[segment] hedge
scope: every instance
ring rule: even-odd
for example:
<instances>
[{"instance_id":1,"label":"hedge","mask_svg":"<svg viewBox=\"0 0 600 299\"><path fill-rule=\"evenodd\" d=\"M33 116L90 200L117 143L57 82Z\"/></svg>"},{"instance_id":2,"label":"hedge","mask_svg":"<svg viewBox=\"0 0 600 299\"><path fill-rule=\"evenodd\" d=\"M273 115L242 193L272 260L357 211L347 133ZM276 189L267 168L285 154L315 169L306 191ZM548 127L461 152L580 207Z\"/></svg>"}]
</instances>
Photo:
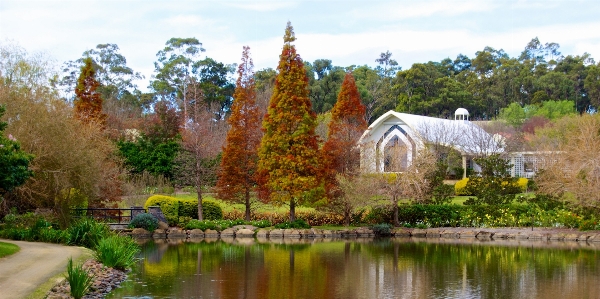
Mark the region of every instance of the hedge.
<instances>
[{"instance_id":1,"label":"hedge","mask_svg":"<svg viewBox=\"0 0 600 299\"><path fill-rule=\"evenodd\" d=\"M469 178L465 178L455 183L454 187L455 189L455 195L460 196L471 196L474 194L470 194L466 189L466 186L469 180ZM520 178L517 180L517 184L520 188L522 192L528 191L527 190L529 180L526 178Z\"/></svg>"},{"instance_id":2,"label":"hedge","mask_svg":"<svg viewBox=\"0 0 600 299\"><path fill-rule=\"evenodd\" d=\"M144 208L146 209L150 206L160 206L162 211L170 225L176 225L180 222L179 217L188 217L194 219L198 218L198 204L197 200L191 199L180 199L173 197L161 195L153 195L147 199ZM223 219L223 211L219 204L213 201L203 200L203 218L206 220L218 220Z\"/></svg>"}]
</instances>

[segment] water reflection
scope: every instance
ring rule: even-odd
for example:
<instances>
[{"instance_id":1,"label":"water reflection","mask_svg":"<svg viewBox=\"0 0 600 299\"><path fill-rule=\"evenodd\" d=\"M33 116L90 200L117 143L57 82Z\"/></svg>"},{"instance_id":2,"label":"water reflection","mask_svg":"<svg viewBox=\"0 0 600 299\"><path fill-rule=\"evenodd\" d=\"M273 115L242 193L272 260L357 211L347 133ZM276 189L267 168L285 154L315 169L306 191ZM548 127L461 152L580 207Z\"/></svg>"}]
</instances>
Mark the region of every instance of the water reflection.
<instances>
[{"instance_id":1,"label":"water reflection","mask_svg":"<svg viewBox=\"0 0 600 299\"><path fill-rule=\"evenodd\" d=\"M233 239L216 240L202 239L189 242L177 241L149 241L144 244L141 259L124 286L112 294L111 298L566 298L598 298L600 294L600 270L597 249L591 245L573 242L537 242L499 241L481 242L476 240L424 239L347 240L329 241L279 240L271 243L263 240Z\"/></svg>"}]
</instances>

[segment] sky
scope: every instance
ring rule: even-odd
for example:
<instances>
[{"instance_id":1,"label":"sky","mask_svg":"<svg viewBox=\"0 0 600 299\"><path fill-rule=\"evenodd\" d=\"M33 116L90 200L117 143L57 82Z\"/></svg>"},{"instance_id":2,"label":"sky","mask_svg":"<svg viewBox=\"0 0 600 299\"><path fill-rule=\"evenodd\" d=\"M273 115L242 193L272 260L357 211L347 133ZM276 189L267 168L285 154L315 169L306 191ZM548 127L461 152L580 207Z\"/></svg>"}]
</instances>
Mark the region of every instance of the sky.
<instances>
[{"instance_id":1,"label":"sky","mask_svg":"<svg viewBox=\"0 0 600 299\"><path fill-rule=\"evenodd\" d=\"M600 62L600 1L552 0L513 1L459 0L402 1L382 0L263 1L251 0L228 1L224 0L169 1L157 0L94 0L60 1L0 0L0 43L15 43L32 53L44 53L60 66L64 62L80 58L83 52L105 43L117 44L129 67L143 74L146 78L137 84L144 91L154 71L155 54L164 48L166 41L173 37L196 37L203 45L206 56L227 64L240 62L243 46L250 46L255 69L276 68L282 47L286 22L291 21L297 40L295 44L298 52L305 61L312 62L317 59L330 59L335 66L366 65L375 66L380 53L389 51L403 69L409 69L412 64L454 58L460 53L472 57L486 46L504 50L512 57L518 56L532 38L538 37L542 44L553 42L560 44L560 52L564 55L582 55L585 51Z\"/></svg>"}]
</instances>

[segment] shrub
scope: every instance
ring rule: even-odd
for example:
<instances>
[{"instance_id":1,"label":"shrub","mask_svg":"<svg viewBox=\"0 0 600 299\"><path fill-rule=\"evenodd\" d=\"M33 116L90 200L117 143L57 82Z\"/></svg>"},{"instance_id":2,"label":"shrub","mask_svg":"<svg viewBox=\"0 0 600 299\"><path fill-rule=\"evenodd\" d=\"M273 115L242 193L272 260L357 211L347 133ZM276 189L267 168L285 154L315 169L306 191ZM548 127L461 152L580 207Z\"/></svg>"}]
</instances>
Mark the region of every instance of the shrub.
<instances>
[{"instance_id":1,"label":"shrub","mask_svg":"<svg viewBox=\"0 0 600 299\"><path fill-rule=\"evenodd\" d=\"M526 192L528 189L529 184L529 180L526 178L518 178L517 183L518 187L520 188L521 192Z\"/></svg>"},{"instance_id":2,"label":"shrub","mask_svg":"<svg viewBox=\"0 0 600 299\"><path fill-rule=\"evenodd\" d=\"M147 210L149 206L160 206L161 210L171 225L175 225L178 219L179 213L179 205L180 201L176 198L168 196L160 195L153 195L148 198L145 203L143 207ZM170 222L174 220L174 224Z\"/></svg>"},{"instance_id":3,"label":"shrub","mask_svg":"<svg viewBox=\"0 0 600 299\"><path fill-rule=\"evenodd\" d=\"M118 235L113 235L101 240L100 241L95 251L95 258L107 267L112 267L116 269L124 270L131 267L135 261L135 256L139 250L139 247L131 237Z\"/></svg>"},{"instance_id":4,"label":"shrub","mask_svg":"<svg viewBox=\"0 0 600 299\"><path fill-rule=\"evenodd\" d=\"M473 195L469 193L466 188L467 184L469 180L468 178L465 178L455 183L454 187L455 191L455 195L460 196L469 196Z\"/></svg>"},{"instance_id":5,"label":"shrub","mask_svg":"<svg viewBox=\"0 0 600 299\"><path fill-rule=\"evenodd\" d=\"M392 222L393 214L393 210L388 206L381 206L379 207L373 207L365 217L363 222L370 224L386 223L390 223Z\"/></svg>"},{"instance_id":6,"label":"shrub","mask_svg":"<svg viewBox=\"0 0 600 299\"><path fill-rule=\"evenodd\" d=\"M302 219L296 219L295 221L291 222L286 222L275 225L274 227L280 229L308 229L312 227Z\"/></svg>"},{"instance_id":7,"label":"shrub","mask_svg":"<svg viewBox=\"0 0 600 299\"><path fill-rule=\"evenodd\" d=\"M88 289L93 285L94 277L84 270L81 264L74 266L71 257L68 262L67 269L67 274L65 277L68 282L70 286L70 293L75 299L79 299L83 297L87 293Z\"/></svg>"},{"instance_id":8,"label":"shrub","mask_svg":"<svg viewBox=\"0 0 600 299\"><path fill-rule=\"evenodd\" d=\"M83 246L87 248L94 249L98 244L100 240L110 235L111 233L109 229L105 224L97 222L95 220L87 218L83 218L73 223L67 230L69 238L68 236L67 244L72 245Z\"/></svg>"},{"instance_id":9,"label":"shrub","mask_svg":"<svg viewBox=\"0 0 600 299\"><path fill-rule=\"evenodd\" d=\"M391 225L387 223L380 223L382 224L377 224L370 227L371 230L378 236L388 236L392 233L391 232L392 225Z\"/></svg>"},{"instance_id":10,"label":"shrub","mask_svg":"<svg viewBox=\"0 0 600 299\"><path fill-rule=\"evenodd\" d=\"M139 213L132 219L128 226L130 228L142 228L151 232L155 230L158 226L158 220L154 215L147 213Z\"/></svg>"},{"instance_id":11,"label":"shrub","mask_svg":"<svg viewBox=\"0 0 600 299\"><path fill-rule=\"evenodd\" d=\"M203 201L203 218L207 220L219 220L223 219L223 212L219 204L215 202L209 201Z\"/></svg>"}]
</instances>

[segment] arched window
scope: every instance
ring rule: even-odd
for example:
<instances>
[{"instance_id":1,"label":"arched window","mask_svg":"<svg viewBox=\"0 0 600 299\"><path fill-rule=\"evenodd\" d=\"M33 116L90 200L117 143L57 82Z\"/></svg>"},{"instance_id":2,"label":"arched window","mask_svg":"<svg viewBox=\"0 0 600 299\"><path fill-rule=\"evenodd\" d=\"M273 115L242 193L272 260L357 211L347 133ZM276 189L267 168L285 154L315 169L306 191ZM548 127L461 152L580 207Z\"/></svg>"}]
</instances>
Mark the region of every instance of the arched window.
<instances>
[{"instance_id":1,"label":"arched window","mask_svg":"<svg viewBox=\"0 0 600 299\"><path fill-rule=\"evenodd\" d=\"M416 150L414 141L408 135L404 129L398 125L392 125L382 137L377 144L377 149L378 153L377 158L377 170L380 172L404 172L412 162L412 158Z\"/></svg>"}]
</instances>

